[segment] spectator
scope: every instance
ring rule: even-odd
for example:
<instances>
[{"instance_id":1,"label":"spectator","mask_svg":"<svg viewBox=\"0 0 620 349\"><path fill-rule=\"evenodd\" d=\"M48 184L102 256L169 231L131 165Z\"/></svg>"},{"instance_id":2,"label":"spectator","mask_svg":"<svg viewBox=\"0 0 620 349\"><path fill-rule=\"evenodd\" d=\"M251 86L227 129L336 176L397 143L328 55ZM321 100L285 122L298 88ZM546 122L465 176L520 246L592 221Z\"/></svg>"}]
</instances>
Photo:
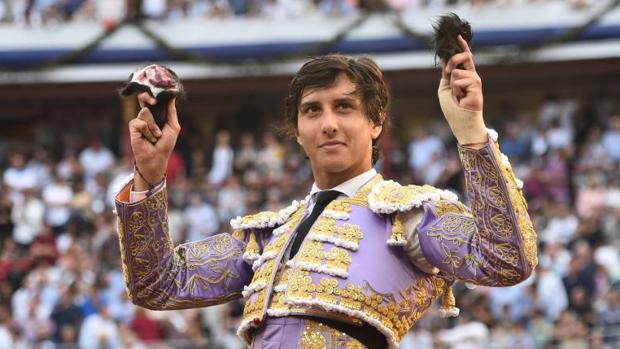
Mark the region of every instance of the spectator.
<instances>
[{"instance_id":1,"label":"spectator","mask_svg":"<svg viewBox=\"0 0 620 349\"><path fill-rule=\"evenodd\" d=\"M216 136L216 145L213 154L213 162L211 170L209 173L209 183L217 187L227 178L232 174L234 157L234 152L230 145L230 133L226 130L220 130Z\"/></svg>"},{"instance_id":2,"label":"spectator","mask_svg":"<svg viewBox=\"0 0 620 349\"><path fill-rule=\"evenodd\" d=\"M145 309L141 308L137 308L132 320L129 325L131 329L137 336L141 341L148 343L157 342L161 341L164 337L163 328L161 324L156 320L149 316L149 312Z\"/></svg>"},{"instance_id":3,"label":"spectator","mask_svg":"<svg viewBox=\"0 0 620 349\"><path fill-rule=\"evenodd\" d=\"M16 202L22 199L20 192L24 190L31 190L36 188L38 184L38 178L35 170L27 166L25 153L20 152L15 152L9 157L10 166L4 171L3 180L4 184L14 193L12 196L12 200Z\"/></svg>"},{"instance_id":4,"label":"spectator","mask_svg":"<svg viewBox=\"0 0 620 349\"><path fill-rule=\"evenodd\" d=\"M257 154L257 160L256 164L262 178L264 178L268 183L277 181L281 179L284 163L284 153L281 145L273 134L268 132L263 135L262 142L263 140L263 146Z\"/></svg>"},{"instance_id":5,"label":"spectator","mask_svg":"<svg viewBox=\"0 0 620 349\"><path fill-rule=\"evenodd\" d=\"M43 202L46 206L45 219L45 223L53 228L56 235L61 234L71 215L71 209L70 205L73 197L73 192L69 184L61 178L57 176L54 176L53 182L44 186L42 193Z\"/></svg>"},{"instance_id":6,"label":"spectator","mask_svg":"<svg viewBox=\"0 0 620 349\"><path fill-rule=\"evenodd\" d=\"M526 162L529 158L529 141L526 134L523 133L520 125L516 122L509 121L505 127L505 134L500 140L500 145L503 153L510 158L517 158L519 162Z\"/></svg>"},{"instance_id":7,"label":"spectator","mask_svg":"<svg viewBox=\"0 0 620 349\"><path fill-rule=\"evenodd\" d=\"M451 329L442 330L438 334L438 339L443 343L447 344L450 349L475 349L484 347L489 343L490 335L488 328L481 322L473 320L467 316L463 316L458 325Z\"/></svg>"},{"instance_id":8,"label":"spectator","mask_svg":"<svg viewBox=\"0 0 620 349\"><path fill-rule=\"evenodd\" d=\"M98 349L102 347L112 349L120 349L121 347L119 335L119 330L118 326L112 318L107 305L101 304L98 312L90 315L85 318L81 328L78 342L81 349Z\"/></svg>"},{"instance_id":9,"label":"spectator","mask_svg":"<svg viewBox=\"0 0 620 349\"><path fill-rule=\"evenodd\" d=\"M579 222L578 218L574 215L572 213L569 207L563 203L556 203L553 208L553 214L547 225L543 230L539 232L539 236L542 241L551 243L556 241L565 244L571 241L576 235Z\"/></svg>"},{"instance_id":10,"label":"spectator","mask_svg":"<svg viewBox=\"0 0 620 349\"><path fill-rule=\"evenodd\" d=\"M557 343L559 348L581 349L588 349L587 334L587 329L583 322L572 312L568 311L561 312L558 322L553 331L554 342Z\"/></svg>"},{"instance_id":11,"label":"spectator","mask_svg":"<svg viewBox=\"0 0 620 349\"><path fill-rule=\"evenodd\" d=\"M13 208L8 190L0 186L0 247L6 238L12 236L14 226L11 217L11 213Z\"/></svg>"},{"instance_id":12,"label":"spectator","mask_svg":"<svg viewBox=\"0 0 620 349\"><path fill-rule=\"evenodd\" d=\"M246 213L246 204L245 192L241 184L239 178L236 176L232 176L227 179L223 187L218 192L218 197L217 201L218 213L221 222L228 222L230 219L245 215Z\"/></svg>"},{"instance_id":13,"label":"spectator","mask_svg":"<svg viewBox=\"0 0 620 349\"><path fill-rule=\"evenodd\" d=\"M80 309L74 302L74 289L70 288L66 288L63 292L58 303L52 312L51 317L55 327L54 332L53 339L55 343L75 343L77 340L77 334L81 324L82 316Z\"/></svg>"},{"instance_id":14,"label":"spectator","mask_svg":"<svg viewBox=\"0 0 620 349\"><path fill-rule=\"evenodd\" d=\"M254 136L250 133L245 132L241 136L241 143L240 147L237 151L235 158L235 170L244 173L252 169L256 166L257 156L258 153L255 145L255 141Z\"/></svg>"},{"instance_id":15,"label":"spectator","mask_svg":"<svg viewBox=\"0 0 620 349\"><path fill-rule=\"evenodd\" d=\"M25 316L20 318L16 319L16 325L25 341L31 346L41 345L41 343L51 338L53 325L46 314L42 314L36 310L38 310L40 303L40 295L36 294L29 302Z\"/></svg>"},{"instance_id":16,"label":"spectator","mask_svg":"<svg viewBox=\"0 0 620 349\"><path fill-rule=\"evenodd\" d=\"M24 197L22 201L14 205L12 212L12 220L14 225L13 238L18 244L24 247L29 246L35 237L40 234L43 227L45 208L44 204L41 200L37 198L37 195L33 189L28 189L23 191Z\"/></svg>"},{"instance_id":17,"label":"spectator","mask_svg":"<svg viewBox=\"0 0 620 349\"><path fill-rule=\"evenodd\" d=\"M611 159L617 163L620 162L620 114L615 114L610 120L609 125L609 129L603 134L603 138L602 143L606 151L609 155Z\"/></svg>"},{"instance_id":18,"label":"spectator","mask_svg":"<svg viewBox=\"0 0 620 349\"><path fill-rule=\"evenodd\" d=\"M568 306L568 298L561 277L553 272L549 265L541 263L541 267L539 269L538 281L536 287L536 294L539 308L546 318L553 321L557 320L561 312L565 310Z\"/></svg>"},{"instance_id":19,"label":"spectator","mask_svg":"<svg viewBox=\"0 0 620 349\"><path fill-rule=\"evenodd\" d=\"M578 215L583 218L587 219L597 217L601 215L607 199L607 188L604 179L601 175L591 174L584 179L584 185L578 188L575 207Z\"/></svg>"},{"instance_id":20,"label":"spectator","mask_svg":"<svg viewBox=\"0 0 620 349\"><path fill-rule=\"evenodd\" d=\"M616 343L618 334L617 335L617 330L620 326L620 292L617 288L612 288L607 295L607 307L600 312L601 325L605 328L603 329L604 341L606 343Z\"/></svg>"},{"instance_id":21,"label":"spectator","mask_svg":"<svg viewBox=\"0 0 620 349\"><path fill-rule=\"evenodd\" d=\"M103 146L100 139L93 135L90 140L89 146L82 151L79 156L79 161L81 166L84 170L85 179L87 186L94 181L96 175L110 170L114 164L115 158L111 151Z\"/></svg>"},{"instance_id":22,"label":"spectator","mask_svg":"<svg viewBox=\"0 0 620 349\"><path fill-rule=\"evenodd\" d=\"M64 157L58 164L56 170L57 176L66 181L74 182L73 181L81 180L83 174L83 169L77 157L76 151L71 150L67 150Z\"/></svg>"},{"instance_id":23,"label":"spectator","mask_svg":"<svg viewBox=\"0 0 620 349\"><path fill-rule=\"evenodd\" d=\"M422 127L415 127L412 131L412 139L408 146L409 160L409 167L414 173L416 182L420 182L423 181L424 176L423 174L426 168L429 167L434 160L445 158L446 151L442 142L438 137L431 135Z\"/></svg>"},{"instance_id":24,"label":"spectator","mask_svg":"<svg viewBox=\"0 0 620 349\"><path fill-rule=\"evenodd\" d=\"M188 201L188 205L185 210L185 217L188 227L188 235L186 241L198 241L217 233L219 229L219 220L216 212L211 205L203 201L200 194L195 192L190 194Z\"/></svg>"}]
</instances>

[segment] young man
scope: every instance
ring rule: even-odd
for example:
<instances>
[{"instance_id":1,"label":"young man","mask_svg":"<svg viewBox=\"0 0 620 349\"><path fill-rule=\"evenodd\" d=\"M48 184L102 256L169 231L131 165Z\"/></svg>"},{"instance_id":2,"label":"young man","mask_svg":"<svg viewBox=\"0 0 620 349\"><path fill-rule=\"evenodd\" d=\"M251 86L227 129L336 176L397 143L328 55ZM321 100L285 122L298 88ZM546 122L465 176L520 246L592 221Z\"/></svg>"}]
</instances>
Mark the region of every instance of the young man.
<instances>
[{"instance_id":1,"label":"young man","mask_svg":"<svg viewBox=\"0 0 620 349\"><path fill-rule=\"evenodd\" d=\"M404 186L392 181L385 181L372 168L377 143L387 119L388 92L379 67L369 58L354 59L338 55L321 56L306 63L293 78L287 102L287 116L292 132L310 160L315 182L307 198L277 212L264 212L231 220L234 234L222 234L200 241L173 247L167 233L165 173L167 159L174 146L179 130L174 102L168 107L169 121L160 131L146 107L129 124L136 165L135 178L117 195L117 206L123 267L130 297L139 306L159 310L207 306L243 297L247 300L238 334L253 348L397 348L399 341L439 296L443 295L441 311L444 315L458 315L450 287L456 279L484 285L499 286L513 285L527 278L536 264L536 236L529 219L519 183L497 145L497 135L486 130L482 116L483 99L481 83L466 42L458 38L464 52L456 55L444 66L438 93L442 109L457 140L473 211L458 202L454 194L428 186ZM139 97L142 106L155 101L144 93Z\"/></svg>"}]
</instances>

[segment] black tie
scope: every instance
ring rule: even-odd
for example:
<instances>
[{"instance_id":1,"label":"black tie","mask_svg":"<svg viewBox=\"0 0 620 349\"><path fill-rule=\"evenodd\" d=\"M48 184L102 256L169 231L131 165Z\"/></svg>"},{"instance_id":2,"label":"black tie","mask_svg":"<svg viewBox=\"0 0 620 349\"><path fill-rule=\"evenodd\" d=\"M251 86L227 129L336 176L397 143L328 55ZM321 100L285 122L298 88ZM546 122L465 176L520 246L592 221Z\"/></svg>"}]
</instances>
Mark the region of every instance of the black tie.
<instances>
[{"instance_id":1,"label":"black tie","mask_svg":"<svg viewBox=\"0 0 620 349\"><path fill-rule=\"evenodd\" d=\"M290 258L293 258L298 251L300 246L308 232L310 228L327 205L342 193L338 192L340 191L328 190L317 193L317 199L312 211L310 215L303 220L300 224L297 230L297 234L293 243L290 253Z\"/></svg>"}]
</instances>

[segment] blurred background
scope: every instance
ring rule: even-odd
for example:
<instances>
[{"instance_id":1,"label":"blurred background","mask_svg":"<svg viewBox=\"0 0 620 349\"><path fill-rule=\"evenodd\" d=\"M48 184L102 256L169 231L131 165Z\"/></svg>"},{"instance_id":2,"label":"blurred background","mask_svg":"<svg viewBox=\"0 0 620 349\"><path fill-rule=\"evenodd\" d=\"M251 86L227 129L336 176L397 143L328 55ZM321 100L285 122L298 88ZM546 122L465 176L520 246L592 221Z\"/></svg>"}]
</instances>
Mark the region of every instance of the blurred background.
<instances>
[{"instance_id":1,"label":"blurred background","mask_svg":"<svg viewBox=\"0 0 620 349\"><path fill-rule=\"evenodd\" d=\"M455 289L461 317L441 320L433 307L402 342L402 349L459 348L620 348L620 0L0 0L0 348L244 348L234 334L243 309L240 301L216 307L158 313L133 306L125 296L112 201L114 190L132 170L132 159L127 137L127 122L137 114L136 101L117 96L130 73L152 61L166 64L180 75L189 96L178 104L182 131L168 168L170 232L176 243L195 241L229 229L228 220L239 215L280 208L307 194L312 182L308 165L297 144L273 131L281 124L289 79L308 57L330 52L371 55L382 67L393 94L392 125L381 144L382 159L376 167L387 177L406 183L428 183L463 194L462 173L454 139L440 112L435 93L440 74L427 41L436 16L453 11L471 22L475 32L472 46L484 84L486 123L499 132L501 146L524 185L530 214L539 236L539 267L528 281L511 288L494 289L457 283Z\"/></svg>"}]
</instances>

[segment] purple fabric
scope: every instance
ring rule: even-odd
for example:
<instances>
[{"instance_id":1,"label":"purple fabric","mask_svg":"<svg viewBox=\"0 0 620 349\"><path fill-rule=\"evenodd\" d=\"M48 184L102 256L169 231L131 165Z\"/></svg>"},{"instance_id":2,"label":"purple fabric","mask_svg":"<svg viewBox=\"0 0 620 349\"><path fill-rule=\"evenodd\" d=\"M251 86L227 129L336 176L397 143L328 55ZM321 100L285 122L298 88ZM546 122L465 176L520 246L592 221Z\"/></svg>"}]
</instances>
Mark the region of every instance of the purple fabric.
<instances>
[{"instance_id":1,"label":"purple fabric","mask_svg":"<svg viewBox=\"0 0 620 349\"><path fill-rule=\"evenodd\" d=\"M345 279L337 276L331 276L339 281L339 286L343 288L347 283L361 286L370 285L377 293L390 293L407 288L415 279L429 276L416 268L408 259L402 248L390 246L385 242L390 238L391 228L391 222L389 217L380 216L363 207L352 205L349 221L337 221L337 225L354 224L361 227L364 235L357 251L347 251L352 261L348 269L349 277ZM312 273L313 282L318 283L323 277L330 277L329 275L318 273ZM328 251L334 246L329 243L324 243L324 250Z\"/></svg>"},{"instance_id":2,"label":"purple fabric","mask_svg":"<svg viewBox=\"0 0 620 349\"><path fill-rule=\"evenodd\" d=\"M299 348L300 339L303 332L304 320L300 318L291 317L277 318L268 317L264 325L257 329L251 349L295 349Z\"/></svg>"},{"instance_id":3,"label":"purple fabric","mask_svg":"<svg viewBox=\"0 0 620 349\"><path fill-rule=\"evenodd\" d=\"M268 317L265 323L256 330L251 349L294 349L317 348L317 342L303 343L311 338L316 339L318 334L325 340L323 348L338 349L345 349L356 348L363 349L367 348L347 335L324 326L321 330L317 330L317 322L295 317L290 317L276 318Z\"/></svg>"},{"instance_id":4,"label":"purple fabric","mask_svg":"<svg viewBox=\"0 0 620 349\"><path fill-rule=\"evenodd\" d=\"M517 215L512 206L509 190L490 143L479 151L461 150L461 156L464 163L468 197L474 212L460 203L444 203L432 202L424 205L424 217L418 228L418 235L424 256L433 265L440 269L443 273L468 282L491 286L504 286L513 285L524 280L530 275L532 268L525 256L523 236ZM530 223L526 212L521 212L525 217L524 222Z\"/></svg>"},{"instance_id":5,"label":"purple fabric","mask_svg":"<svg viewBox=\"0 0 620 349\"><path fill-rule=\"evenodd\" d=\"M125 279L130 299L136 304L146 308L158 310L192 308L222 303L241 296L241 290L251 281L252 270L242 258L247 242L233 238L230 234L220 234L201 241L184 244L174 248L167 232L167 196L164 188L138 203L125 203L117 201L116 205L119 218L119 234Z\"/></svg>"}]
</instances>

